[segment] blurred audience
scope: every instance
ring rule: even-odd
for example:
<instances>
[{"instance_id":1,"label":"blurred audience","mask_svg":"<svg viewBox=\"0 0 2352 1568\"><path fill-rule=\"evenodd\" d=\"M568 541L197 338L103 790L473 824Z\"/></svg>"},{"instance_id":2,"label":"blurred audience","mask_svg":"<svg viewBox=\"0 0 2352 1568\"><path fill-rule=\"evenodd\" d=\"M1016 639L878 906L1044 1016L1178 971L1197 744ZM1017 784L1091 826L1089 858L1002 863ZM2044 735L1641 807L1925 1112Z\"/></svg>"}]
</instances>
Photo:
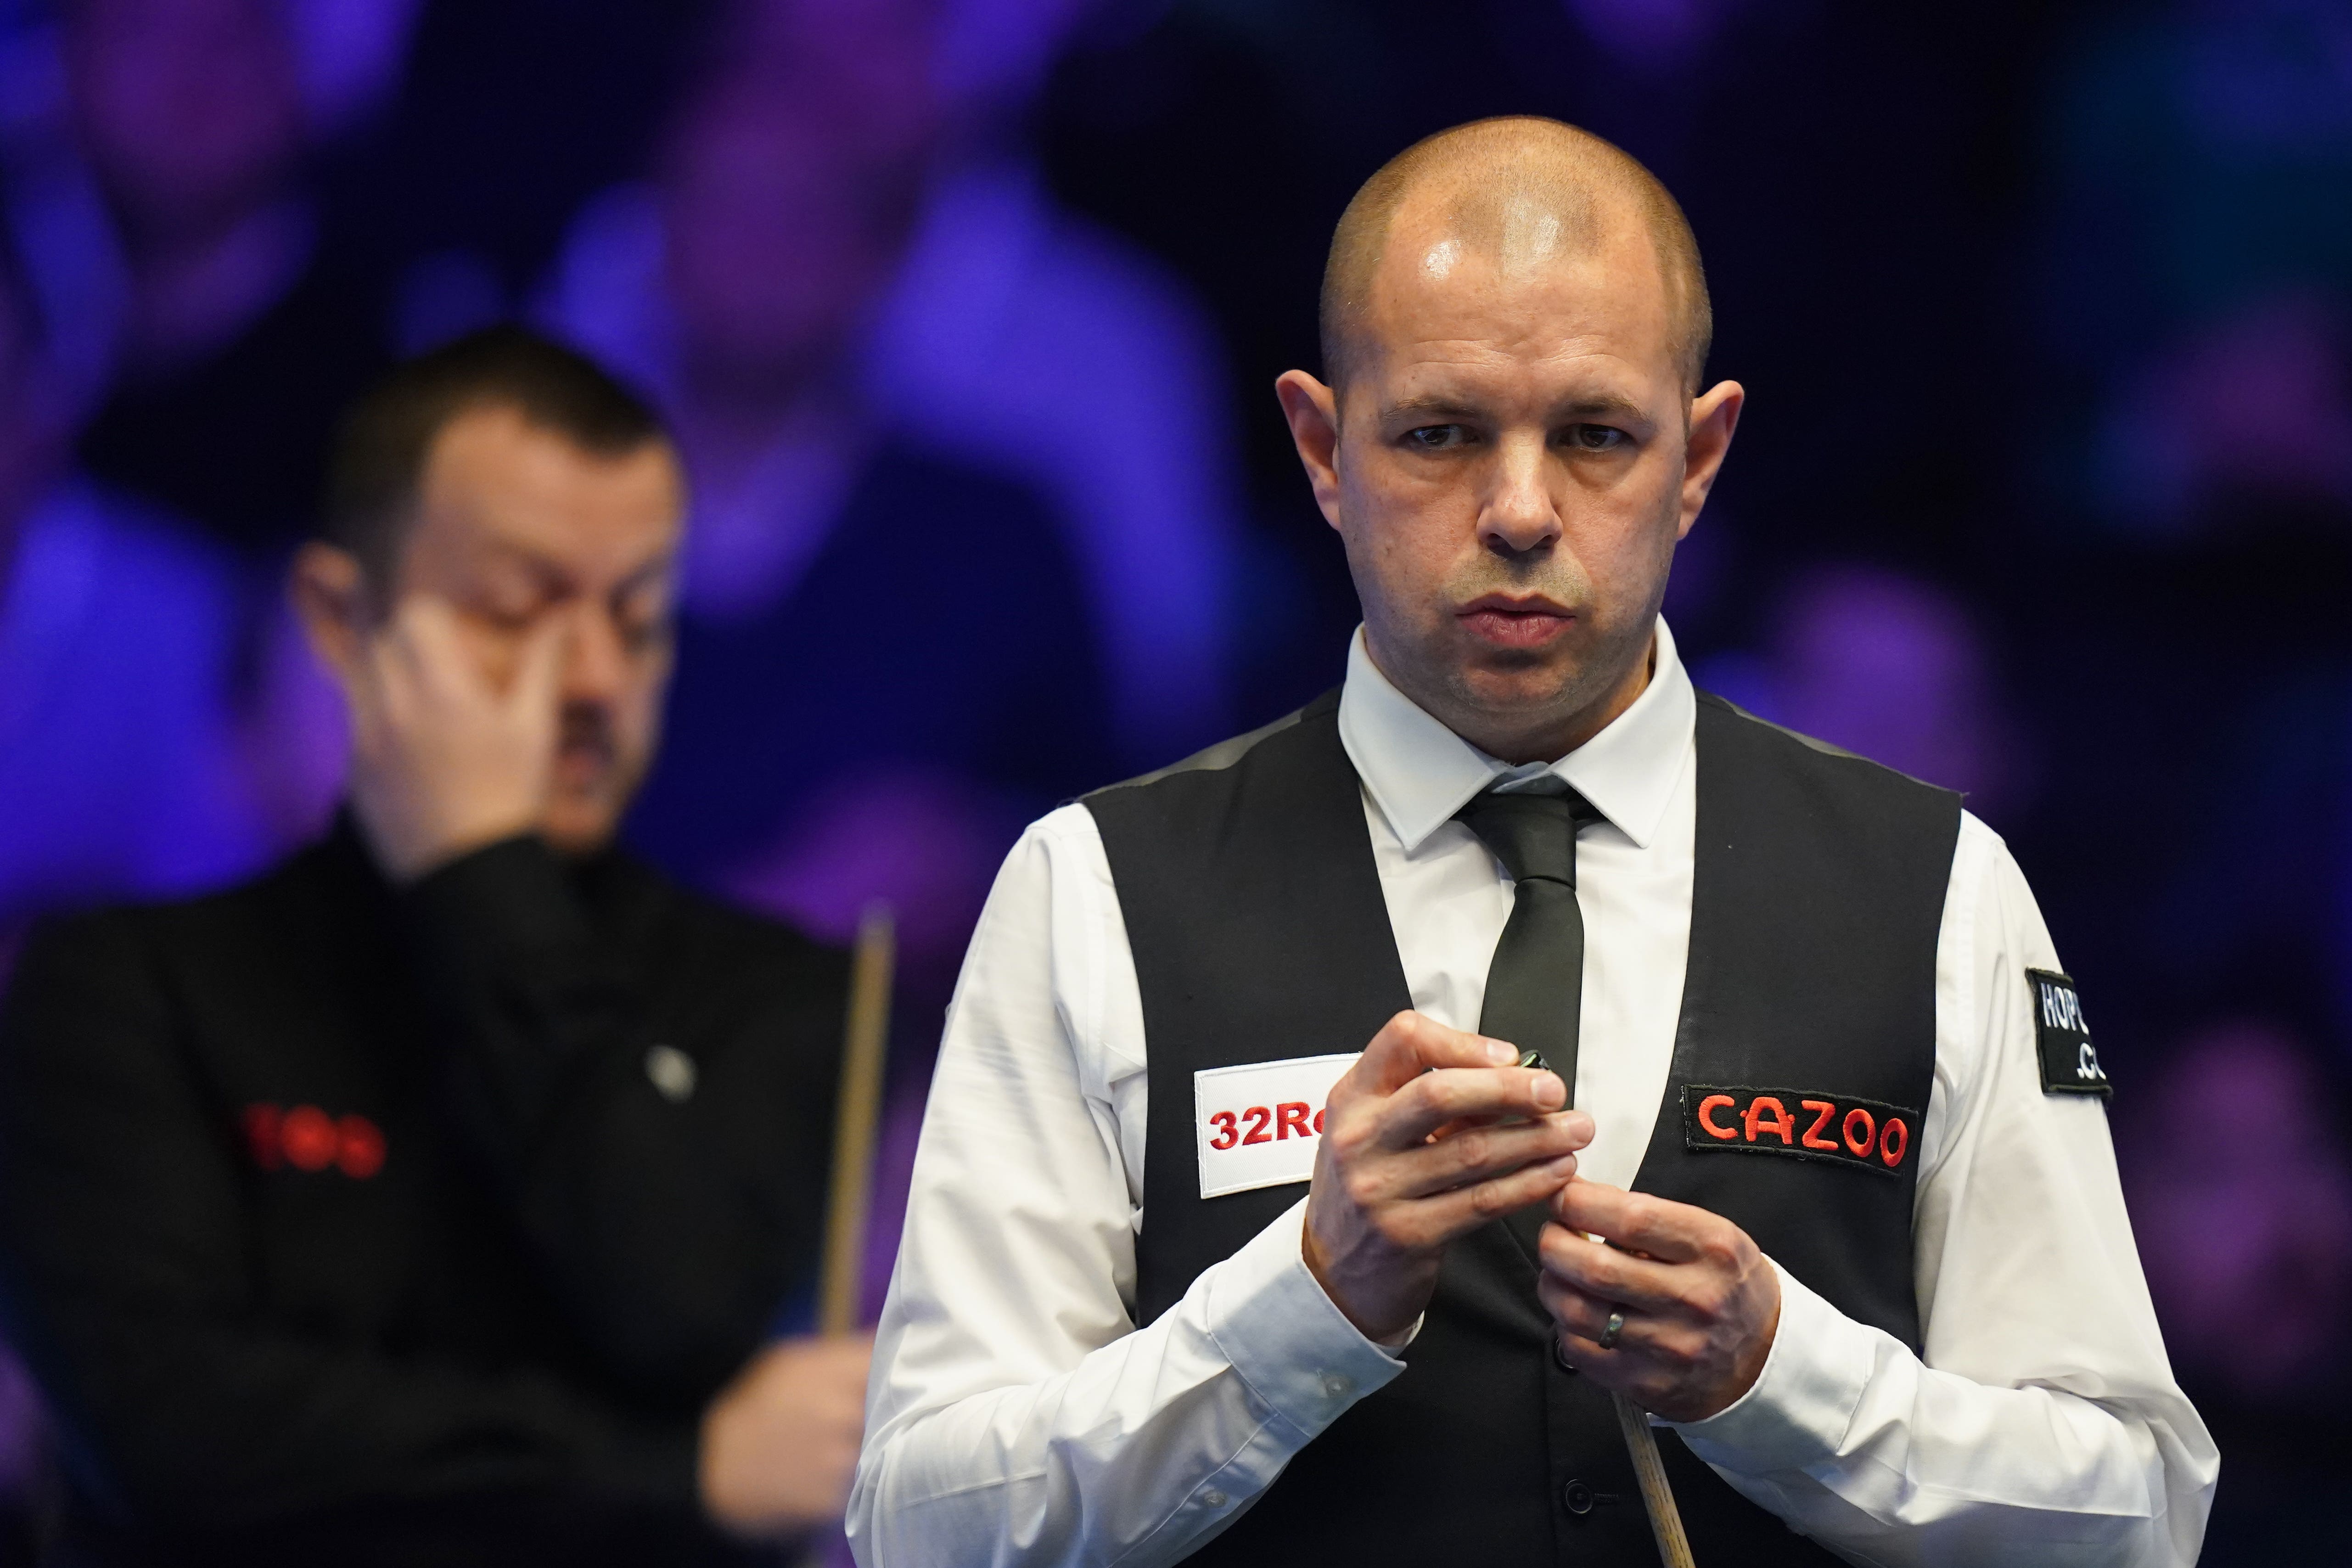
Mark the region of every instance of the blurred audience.
<instances>
[{"instance_id":1,"label":"blurred audience","mask_svg":"<svg viewBox=\"0 0 2352 1568\"><path fill-rule=\"evenodd\" d=\"M1223 731L1232 661L1228 610L1238 497L1213 328L1172 274L1129 245L1057 205L1022 141L1027 101L1087 0L860 0L845 8L794 0L747 0L730 17L735 68L707 79L703 100L842 97L893 146L885 154L904 203L846 293L835 293L834 386L819 394L837 417L917 441L972 468L1028 485L1049 508L1092 602L1087 624L1101 647L1121 765L1153 766ZM720 280L693 264L712 244L692 230L718 219L692 203L694 109L661 191L629 185L607 194L584 212L551 291L551 318L580 341L656 382L690 379L698 321ZM772 274L817 273L828 267L824 242L792 232L783 202L766 238L715 233L719 248ZM787 102L776 101L767 131L740 126L740 163L783 157ZM740 195L775 202L774 170ZM826 510L822 476L790 484ZM854 133L851 121L824 128L835 142Z\"/></svg>"},{"instance_id":2,"label":"blurred audience","mask_svg":"<svg viewBox=\"0 0 2352 1568\"><path fill-rule=\"evenodd\" d=\"M756 1542L805 1537L837 1515L856 1450L868 1347L864 1338L769 1340L814 1270L847 977L842 953L684 892L611 844L621 816L652 762L672 652L670 600L685 488L675 451L650 411L589 363L514 329L496 329L406 366L368 397L341 438L323 539L298 556L293 584L307 632L351 710L347 806L329 835L253 882L204 899L108 910L36 930L0 1013L0 1310L59 1423L65 1555L83 1563L691 1563L760 1560Z\"/></svg>"},{"instance_id":3,"label":"blurred audience","mask_svg":"<svg viewBox=\"0 0 2352 1568\"><path fill-rule=\"evenodd\" d=\"M1770 420L1838 396L1887 342L1935 370L1927 399L1847 400L1848 489L1801 443L1765 444L1738 470L1737 555L1703 536L1678 564L1675 623L1705 682L1771 719L1958 789L2000 828L2027 816L2084 968L2143 1021L2111 1053L2142 1244L2173 1350L2231 1453L2209 1563L2327 1555L2326 1401L2344 1396L2346 1163L2326 1071L2352 1032L2352 643L2340 615L2352 519L2352 0L2167 0L1888 22L1733 0L1550 0L1472 5L1436 40L1412 5L1289 0L0 0L0 973L37 911L220 887L309 837L324 844L228 901L102 919L35 942L0 1064L0 1240L32 1358L61 1401L75 1539L119 1552L157 1520L227 1552L383 1552L533 1531L585 1495L565 1555L726 1552L692 1468L723 1426L738 1457L793 1428L770 1415L841 1368L803 1344L717 1403L803 1275L835 1026L805 1008L780 1067L670 1029L661 986L574 990L495 932L478 969L447 959L450 933L496 926L461 884L532 931L616 942L651 875L612 852L570 857L509 906L512 840L401 887L357 816L346 696L268 581L315 518L331 415L402 350L524 312L644 386L669 416L690 481L667 734L627 833L667 872L838 941L877 897L898 907L911 973L875 1217L869 1292L886 1277L935 1013L1003 846L1025 817L1325 686L1352 597L1286 555L1320 530L1263 383L1312 351L1312 279L1352 171L1439 123L1528 107L1596 126L1672 174L1717 257L1723 361ZM718 1269L711 1316L579 1240L629 1201L677 1229L705 1155L791 1187L756 1242L687 1227L660 1245L761 1255ZM2304 973L2330 1033L2220 1025L2140 1072L2128 1040L2185 1003ZM515 1042L467 1008L496 994L583 1051L585 1132L534 1083L484 1087ZM1886 509L1864 483L1900 491L1937 580L1838 560ZM36 1402L0 1365L0 1495L37 1467ZM307 1046L217 1000L302 981ZM1983 447L1977 416L2024 379L2050 405L2024 436ZM1748 562L1809 558L1735 649ZM833 961L658 886L784 969ZM1993 268L2030 186L2043 197L2031 279ZM674 1104L644 1066L655 1043L687 1053L700 1084ZM209 1089L156 1068L164 1026L185 1026ZM325 1143L304 1106L376 1129L390 1152L369 1177L366 1133ZM695 1363L652 1368L614 1302ZM1256 421L1255 500L1240 495L1238 417Z\"/></svg>"},{"instance_id":4,"label":"blurred audience","mask_svg":"<svg viewBox=\"0 0 2352 1568\"><path fill-rule=\"evenodd\" d=\"M2352 531L2352 294L2301 289L2264 296L2165 345L2116 389L2099 432L2095 457L2099 491L2116 510L2161 535L2173 536L2198 527L2330 517L2335 525Z\"/></svg>"},{"instance_id":5,"label":"blurred audience","mask_svg":"<svg viewBox=\"0 0 2352 1568\"><path fill-rule=\"evenodd\" d=\"M2334 1488L2339 1483L2341 1407L2352 1383L2343 1325L2352 1318L2352 1147L2347 1147L2340 1094L2314 1051L2291 1030L2260 1019L2237 1017L2200 1029L2137 1089L2124 1084L2117 1094L2118 1143L2141 1256L2174 1364L2228 1458L2230 1505L2217 1507L2203 1561L2215 1568L2330 1559L2345 1540Z\"/></svg>"},{"instance_id":6,"label":"blurred audience","mask_svg":"<svg viewBox=\"0 0 2352 1568\"><path fill-rule=\"evenodd\" d=\"M331 417L387 361L382 290L368 268L330 244L307 182L313 128L289 7L275 0L63 0L63 49L70 126L104 213L57 261L113 279L110 395L79 438L83 461L96 476L235 545L268 555L301 537L313 510Z\"/></svg>"},{"instance_id":7,"label":"blurred audience","mask_svg":"<svg viewBox=\"0 0 2352 1568\"><path fill-rule=\"evenodd\" d=\"M518 315L583 202L624 177L641 172L649 143L675 101L685 52L704 28L718 0L293 0L298 8L339 12L408 5L416 11L399 58L397 89L375 120L332 148L320 180L337 228L391 279L393 340L402 353L418 353L471 330Z\"/></svg>"},{"instance_id":8,"label":"blurred audience","mask_svg":"<svg viewBox=\"0 0 2352 1568\"><path fill-rule=\"evenodd\" d=\"M1970 808L1996 822L2028 793L2031 776L2014 720L2000 697L1983 633L1964 605L1946 590L1903 574L1871 566L1827 563L1798 574L1776 596L1767 643L1760 653L1717 655L1702 669L1699 681L1774 722L1872 758L1916 777L1969 794Z\"/></svg>"},{"instance_id":9,"label":"blurred audience","mask_svg":"<svg viewBox=\"0 0 2352 1568\"><path fill-rule=\"evenodd\" d=\"M956 108L938 82L939 15L926 0L861 0L858 5L743 4L728 16L666 143L654 185L612 193L586 213L550 294L551 321L657 390L674 416L696 491L683 572L680 674L665 759L632 823L633 838L665 865L844 935L866 900L887 895L908 915L908 959L940 1000L993 865L1023 820L1118 767L1107 634L1134 622L1138 639L1161 629L1134 601L1143 567L1115 595L1087 567L1086 530L1115 536L1136 510L1072 519L1037 468L1086 445L1082 427L1018 416L1036 404L1019 317L1001 313L1031 287L1021 253L951 252L931 270L976 306L934 323L976 358L965 384L905 387L910 405L882 397L872 370L876 325L893 310ZM1159 658L1181 685L1214 668L1174 616ZM865 848L879 802L905 851L877 859ZM1076 381L1050 389L1066 403L1117 402ZM1117 547L1148 552L1164 515Z\"/></svg>"},{"instance_id":10,"label":"blurred audience","mask_svg":"<svg viewBox=\"0 0 2352 1568\"><path fill-rule=\"evenodd\" d=\"M2046 262L2047 331L2040 336L2090 404L2089 430L2069 468L2088 480L2089 511L2130 532L2158 540L2331 512L2336 528L2352 523L2352 6L2344 0L2175 0L2104 15L2057 82L2050 151L2052 216Z\"/></svg>"},{"instance_id":11,"label":"blurred audience","mask_svg":"<svg viewBox=\"0 0 2352 1568\"><path fill-rule=\"evenodd\" d=\"M5 244L0 244L0 958L23 921L38 910L103 900L192 892L251 868L263 852L262 832L250 806L231 702L238 581L220 554L72 471L64 407L31 299Z\"/></svg>"},{"instance_id":12,"label":"blurred audience","mask_svg":"<svg viewBox=\"0 0 2352 1568\"><path fill-rule=\"evenodd\" d=\"M1166 264L1059 202L1028 143L1029 108L1055 56L1101 0L943 0L927 49L947 100L946 122L919 220L881 310L866 371L870 397L894 417L974 463L1024 478L1053 500L1083 570L1104 652L1121 767L1153 768L1229 732L1238 629L1234 626L1241 486L1217 328L1190 289Z\"/></svg>"},{"instance_id":13,"label":"blurred audience","mask_svg":"<svg viewBox=\"0 0 2352 1568\"><path fill-rule=\"evenodd\" d=\"M2185 1377L2226 1384L2248 1405L2284 1412L2322 1410L2333 1405L2348 1360L2340 1329L2352 1313L2352 1153L2332 1109L2336 1099L2312 1051L2293 1033L2265 1022L2240 1019L2218 1024L2194 1035L2139 1092L2145 1105L2126 1118L2134 1205L2142 1221L2142 1255L2176 1364Z\"/></svg>"}]
</instances>

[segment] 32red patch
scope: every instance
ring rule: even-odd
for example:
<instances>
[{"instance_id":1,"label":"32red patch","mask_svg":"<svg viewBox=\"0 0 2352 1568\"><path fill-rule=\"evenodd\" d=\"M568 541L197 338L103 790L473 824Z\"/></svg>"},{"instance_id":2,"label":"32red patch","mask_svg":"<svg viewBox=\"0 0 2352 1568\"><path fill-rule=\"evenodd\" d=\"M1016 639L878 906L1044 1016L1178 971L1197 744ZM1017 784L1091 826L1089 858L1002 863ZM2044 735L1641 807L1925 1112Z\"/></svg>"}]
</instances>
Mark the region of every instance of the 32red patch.
<instances>
[{"instance_id":1,"label":"32red patch","mask_svg":"<svg viewBox=\"0 0 2352 1568\"><path fill-rule=\"evenodd\" d=\"M1682 1112L1686 1148L1692 1152L1720 1151L1775 1154L1842 1164L1886 1175L1899 1174L1909 1156L1920 1117L1913 1110L1853 1097L1778 1089L1693 1084L1682 1087Z\"/></svg>"}]
</instances>

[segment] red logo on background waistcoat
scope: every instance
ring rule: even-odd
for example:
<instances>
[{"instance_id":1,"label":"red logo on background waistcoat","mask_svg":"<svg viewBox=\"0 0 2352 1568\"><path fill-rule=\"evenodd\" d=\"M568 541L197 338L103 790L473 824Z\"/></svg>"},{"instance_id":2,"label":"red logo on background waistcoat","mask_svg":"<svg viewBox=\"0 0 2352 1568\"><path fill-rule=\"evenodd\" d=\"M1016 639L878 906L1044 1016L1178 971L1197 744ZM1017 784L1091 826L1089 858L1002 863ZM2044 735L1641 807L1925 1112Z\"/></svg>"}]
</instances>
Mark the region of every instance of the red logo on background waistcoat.
<instances>
[{"instance_id":1,"label":"red logo on background waistcoat","mask_svg":"<svg viewBox=\"0 0 2352 1568\"><path fill-rule=\"evenodd\" d=\"M305 1172L321 1172L332 1166L353 1179L370 1179L381 1170L387 1153L384 1135L370 1119L354 1113L334 1118L317 1106L305 1104L285 1109L272 1103L255 1103L245 1108L241 1120L250 1155L259 1168L272 1171L287 1167Z\"/></svg>"}]
</instances>

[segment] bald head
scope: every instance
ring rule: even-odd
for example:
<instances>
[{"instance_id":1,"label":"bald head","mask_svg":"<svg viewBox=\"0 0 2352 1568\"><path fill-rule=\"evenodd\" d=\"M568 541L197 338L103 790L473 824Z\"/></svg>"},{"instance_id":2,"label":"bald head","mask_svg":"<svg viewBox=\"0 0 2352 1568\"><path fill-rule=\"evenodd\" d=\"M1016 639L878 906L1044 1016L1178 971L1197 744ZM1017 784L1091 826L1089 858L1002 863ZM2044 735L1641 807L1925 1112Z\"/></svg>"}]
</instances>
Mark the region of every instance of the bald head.
<instances>
[{"instance_id":1,"label":"bald head","mask_svg":"<svg viewBox=\"0 0 2352 1568\"><path fill-rule=\"evenodd\" d=\"M1711 339L1711 309L1696 240L1676 202L1647 169L1615 145L1575 127L1534 116L1478 121L1432 135L1404 151L1368 179L1345 209L1334 235L1321 289L1320 324L1325 372L1334 388L1343 388L1361 353L1366 316L1392 233L1410 228L1434 265L1474 257L1507 273L1520 273L1553 263L1582 260L1613 247L1630 230L1645 236L1665 294L1672 353L1689 392L1696 393Z\"/></svg>"}]
</instances>

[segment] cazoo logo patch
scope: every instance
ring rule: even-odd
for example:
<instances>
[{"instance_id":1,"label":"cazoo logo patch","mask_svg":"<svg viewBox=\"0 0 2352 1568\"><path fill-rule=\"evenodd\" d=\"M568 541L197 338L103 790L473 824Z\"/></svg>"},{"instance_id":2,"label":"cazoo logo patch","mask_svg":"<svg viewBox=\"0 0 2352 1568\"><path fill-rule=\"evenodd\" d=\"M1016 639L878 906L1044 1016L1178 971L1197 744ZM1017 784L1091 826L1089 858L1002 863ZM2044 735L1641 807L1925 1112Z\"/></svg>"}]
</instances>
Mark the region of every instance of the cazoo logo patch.
<instances>
[{"instance_id":1,"label":"cazoo logo patch","mask_svg":"<svg viewBox=\"0 0 2352 1568\"><path fill-rule=\"evenodd\" d=\"M1833 1163L1887 1175L1901 1173L1910 1154L1919 1117L1915 1111L1854 1097L1782 1089L1685 1084L1681 1092L1685 1148L1693 1152L1716 1151L1770 1154Z\"/></svg>"}]
</instances>

